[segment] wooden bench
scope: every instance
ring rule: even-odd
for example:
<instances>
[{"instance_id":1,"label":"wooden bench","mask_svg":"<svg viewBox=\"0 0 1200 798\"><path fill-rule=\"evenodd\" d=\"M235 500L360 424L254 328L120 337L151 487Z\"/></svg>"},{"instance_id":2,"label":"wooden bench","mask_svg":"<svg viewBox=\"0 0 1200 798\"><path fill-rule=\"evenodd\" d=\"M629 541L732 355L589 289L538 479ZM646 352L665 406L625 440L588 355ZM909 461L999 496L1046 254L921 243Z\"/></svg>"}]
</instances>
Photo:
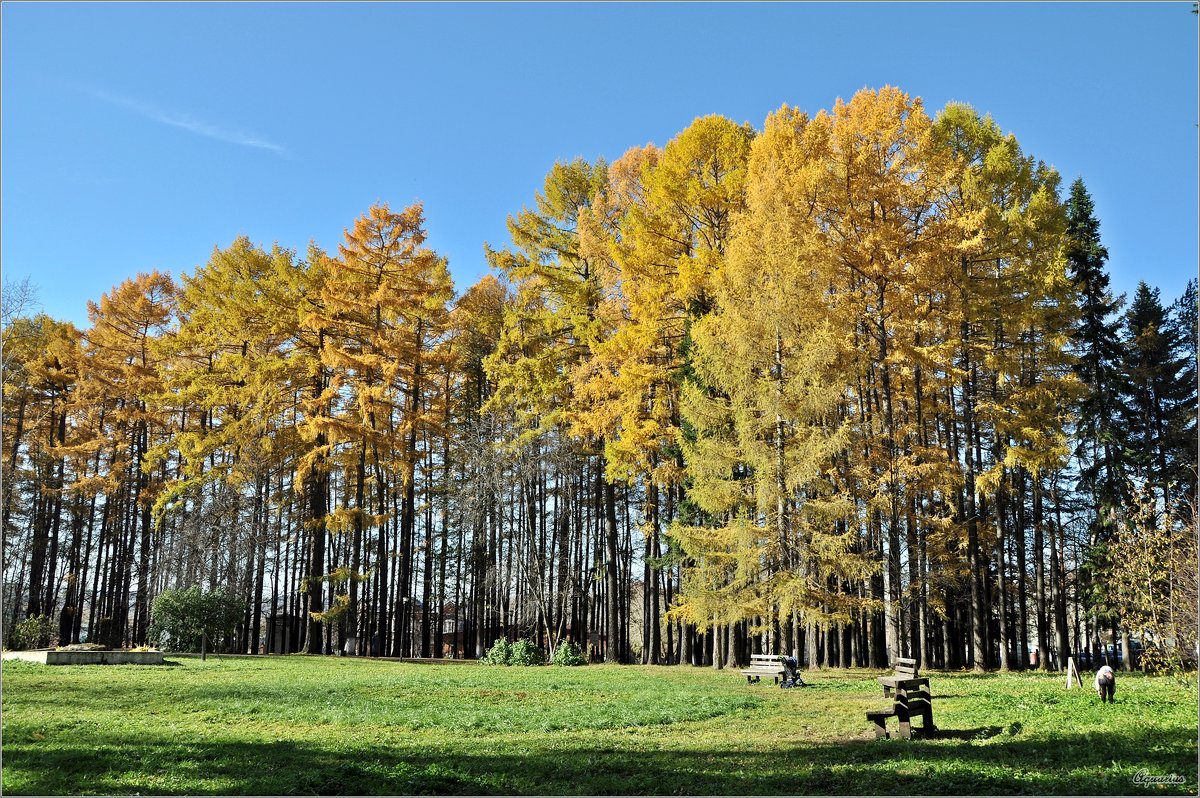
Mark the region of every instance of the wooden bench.
<instances>
[{"instance_id":1,"label":"wooden bench","mask_svg":"<svg viewBox=\"0 0 1200 798\"><path fill-rule=\"evenodd\" d=\"M745 675L749 683L753 684L759 681L762 676L771 676L776 683L784 676L783 655L752 654L750 667L741 670L741 674Z\"/></svg>"},{"instance_id":2,"label":"wooden bench","mask_svg":"<svg viewBox=\"0 0 1200 798\"><path fill-rule=\"evenodd\" d=\"M890 717L896 717L899 722L899 736L910 740L912 736L911 719L919 716L922 720L922 730L925 736L932 735L936 730L933 723L931 699L927 685L914 684L925 680L902 681L897 685L896 694L891 707L866 712L867 719L875 723L875 735L877 739L887 737L886 720Z\"/></svg>"},{"instance_id":3,"label":"wooden bench","mask_svg":"<svg viewBox=\"0 0 1200 798\"><path fill-rule=\"evenodd\" d=\"M892 707L867 712L867 719L875 723L876 738L887 737L886 720L890 717L898 717L900 737L908 738L912 736L911 717L921 716L925 735L932 734L934 730L931 699L928 677L919 677L916 660L907 658L898 658L894 675L877 678L883 687L885 698L895 692Z\"/></svg>"}]
</instances>

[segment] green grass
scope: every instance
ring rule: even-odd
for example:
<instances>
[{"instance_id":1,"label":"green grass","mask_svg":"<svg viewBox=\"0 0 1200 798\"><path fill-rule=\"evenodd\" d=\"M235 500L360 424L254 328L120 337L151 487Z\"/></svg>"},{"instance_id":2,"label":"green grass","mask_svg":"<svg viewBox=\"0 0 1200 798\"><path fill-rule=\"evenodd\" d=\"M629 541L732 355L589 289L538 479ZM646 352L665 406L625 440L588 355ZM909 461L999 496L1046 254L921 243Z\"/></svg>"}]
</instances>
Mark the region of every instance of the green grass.
<instances>
[{"instance_id":1,"label":"green grass","mask_svg":"<svg viewBox=\"0 0 1200 798\"><path fill-rule=\"evenodd\" d=\"M875 741L864 712L885 704L872 671L830 671L811 674L809 688L783 691L764 684L749 686L736 673L681 667L502 668L471 665L421 665L334 658L180 658L167 666L45 666L13 661L3 663L3 789L6 794L409 794L413 793L522 794L1197 794L1197 698L1195 681L1120 675L1116 705L1104 706L1088 690L1065 691L1060 676L930 674L938 736L928 739ZM1137 784L1137 774L1183 777L1185 784Z\"/></svg>"}]
</instances>

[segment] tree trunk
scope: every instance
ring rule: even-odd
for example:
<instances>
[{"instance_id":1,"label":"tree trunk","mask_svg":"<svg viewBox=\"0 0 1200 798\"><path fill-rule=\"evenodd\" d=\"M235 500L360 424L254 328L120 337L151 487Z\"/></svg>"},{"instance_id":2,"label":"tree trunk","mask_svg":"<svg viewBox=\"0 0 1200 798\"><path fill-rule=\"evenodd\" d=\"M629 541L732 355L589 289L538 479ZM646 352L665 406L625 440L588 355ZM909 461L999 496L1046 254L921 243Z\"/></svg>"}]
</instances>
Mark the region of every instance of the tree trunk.
<instances>
[{"instance_id":1,"label":"tree trunk","mask_svg":"<svg viewBox=\"0 0 1200 798\"><path fill-rule=\"evenodd\" d=\"M1048 618L1046 596L1044 522L1043 500L1040 475L1036 474L1033 477L1033 507L1035 578L1035 606L1037 625L1037 647L1038 661L1037 666L1039 670L1047 670L1049 666L1047 653L1049 649Z\"/></svg>"},{"instance_id":2,"label":"tree trunk","mask_svg":"<svg viewBox=\"0 0 1200 798\"><path fill-rule=\"evenodd\" d=\"M305 487L307 510L307 524L310 528L310 551L304 588L305 597L304 616L307 621L305 654L323 654L323 623L312 616L324 611L323 594L323 576L325 572L326 519L328 512L328 480L324 450L328 443L327 435L322 431L315 436L314 445L319 453L305 477ZM325 386L325 376L323 370L319 369L313 379L312 396L313 403L321 403ZM318 351L324 347L325 332L320 330Z\"/></svg>"},{"instance_id":3,"label":"tree trunk","mask_svg":"<svg viewBox=\"0 0 1200 798\"><path fill-rule=\"evenodd\" d=\"M602 483L604 511L605 553L606 559L605 568L607 592L606 599L607 644L606 649L606 661L611 663L620 662L623 658L619 648L620 628L618 610L619 581L618 562L618 534L616 512L615 487L604 478L604 461L601 457L598 467L598 482Z\"/></svg>"},{"instance_id":4,"label":"tree trunk","mask_svg":"<svg viewBox=\"0 0 1200 798\"><path fill-rule=\"evenodd\" d=\"M997 573L997 596L999 615L999 648L1000 670L1007 672L1013 670L1010 658L1010 638L1009 633L1010 615L1008 607L1007 594L1008 577L1005 550L1006 532L1005 528L1006 514L1006 488L1007 472L1002 469L1000 484L996 494L994 511L996 539L994 548Z\"/></svg>"}]
</instances>

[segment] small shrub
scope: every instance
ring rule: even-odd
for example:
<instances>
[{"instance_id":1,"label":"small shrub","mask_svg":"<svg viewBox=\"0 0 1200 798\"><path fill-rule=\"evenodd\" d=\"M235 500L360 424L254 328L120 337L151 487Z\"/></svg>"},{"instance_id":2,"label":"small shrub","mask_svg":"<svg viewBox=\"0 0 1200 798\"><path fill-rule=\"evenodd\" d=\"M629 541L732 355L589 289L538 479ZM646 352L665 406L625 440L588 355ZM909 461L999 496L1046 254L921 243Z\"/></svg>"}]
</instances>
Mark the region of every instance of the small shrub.
<instances>
[{"instance_id":1,"label":"small shrub","mask_svg":"<svg viewBox=\"0 0 1200 798\"><path fill-rule=\"evenodd\" d=\"M202 638L206 637L209 644L231 634L241 620L247 604L226 590L202 591L198 586L184 590L165 590L156 597L151 607L151 622L147 635L149 643L156 644L166 651L200 651L202 646Z\"/></svg>"},{"instance_id":2,"label":"small shrub","mask_svg":"<svg viewBox=\"0 0 1200 798\"><path fill-rule=\"evenodd\" d=\"M12 648L18 650L49 647L51 637L56 631L56 623L49 615L29 616L15 625L12 630L9 637L9 643Z\"/></svg>"},{"instance_id":3,"label":"small shrub","mask_svg":"<svg viewBox=\"0 0 1200 798\"><path fill-rule=\"evenodd\" d=\"M513 665L528 666L544 664L545 660L543 653L530 640L522 639L510 644L507 640L502 638L496 640L495 644L487 651L481 661L486 664L511 666Z\"/></svg>"},{"instance_id":4,"label":"small shrub","mask_svg":"<svg viewBox=\"0 0 1200 798\"><path fill-rule=\"evenodd\" d=\"M568 640L563 640L555 650L551 660L551 664L559 666L581 666L587 664L586 659L575 644Z\"/></svg>"},{"instance_id":5,"label":"small shrub","mask_svg":"<svg viewBox=\"0 0 1200 798\"><path fill-rule=\"evenodd\" d=\"M517 641L512 645L509 661L510 665L529 666L541 665L545 663L544 653L533 643L525 638Z\"/></svg>"},{"instance_id":6,"label":"small shrub","mask_svg":"<svg viewBox=\"0 0 1200 798\"><path fill-rule=\"evenodd\" d=\"M481 661L486 664L493 665L509 665L511 656L512 647L506 639L502 638L496 640L494 644L485 654Z\"/></svg>"},{"instance_id":7,"label":"small shrub","mask_svg":"<svg viewBox=\"0 0 1200 798\"><path fill-rule=\"evenodd\" d=\"M77 643L59 647L58 650L63 651L89 651L108 650L105 645L97 643Z\"/></svg>"}]
</instances>

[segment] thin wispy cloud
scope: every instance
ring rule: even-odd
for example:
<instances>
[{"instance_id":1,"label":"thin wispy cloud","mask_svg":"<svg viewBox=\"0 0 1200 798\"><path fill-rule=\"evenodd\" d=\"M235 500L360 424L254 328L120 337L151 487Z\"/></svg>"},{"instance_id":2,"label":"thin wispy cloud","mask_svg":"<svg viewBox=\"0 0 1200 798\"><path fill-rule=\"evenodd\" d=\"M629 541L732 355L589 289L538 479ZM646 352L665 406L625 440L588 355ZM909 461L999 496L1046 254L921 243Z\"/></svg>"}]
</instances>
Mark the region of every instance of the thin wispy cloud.
<instances>
[{"instance_id":1,"label":"thin wispy cloud","mask_svg":"<svg viewBox=\"0 0 1200 798\"><path fill-rule=\"evenodd\" d=\"M178 128L197 135L231 144L267 150L280 155L286 154L285 148L255 135L221 128L188 115L168 112L138 100L97 90L88 91L95 99L130 111L158 123Z\"/></svg>"}]
</instances>

